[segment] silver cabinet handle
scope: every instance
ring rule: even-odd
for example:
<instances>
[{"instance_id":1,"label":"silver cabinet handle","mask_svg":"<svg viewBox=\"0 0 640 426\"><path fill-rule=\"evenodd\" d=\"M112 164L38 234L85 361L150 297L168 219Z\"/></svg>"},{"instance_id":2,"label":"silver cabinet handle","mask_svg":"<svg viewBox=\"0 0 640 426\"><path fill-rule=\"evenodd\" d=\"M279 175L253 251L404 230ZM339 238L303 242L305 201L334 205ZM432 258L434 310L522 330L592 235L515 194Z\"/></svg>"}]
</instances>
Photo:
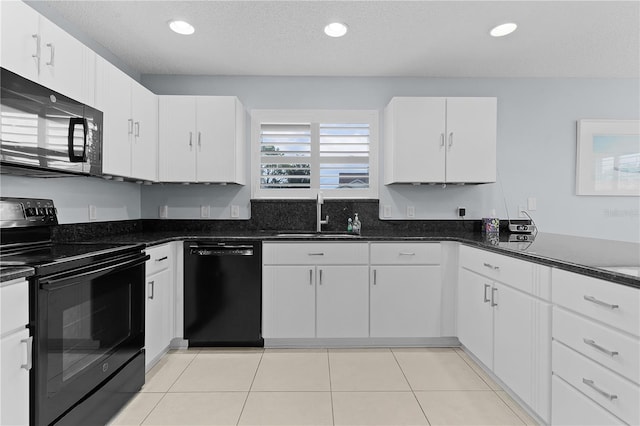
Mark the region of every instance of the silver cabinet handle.
<instances>
[{"instance_id":1,"label":"silver cabinet handle","mask_svg":"<svg viewBox=\"0 0 640 426\"><path fill-rule=\"evenodd\" d=\"M583 378L582 381L585 384L590 387L603 396L611 400L617 399L618 397L617 395L609 393L601 389L597 386L596 386L594 381L589 379Z\"/></svg>"},{"instance_id":2,"label":"silver cabinet handle","mask_svg":"<svg viewBox=\"0 0 640 426\"><path fill-rule=\"evenodd\" d=\"M589 346L590 346L612 357L620 354L616 351L611 351L597 344L596 343L595 341L591 339L583 338L583 342Z\"/></svg>"},{"instance_id":3,"label":"silver cabinet handle","mask_svg":"<svg viewBox=\"0 0 640 426\"><path fill-rule=\"evenodd\" d=\"M373 271L373 285L377 285L377 271L375 268Z\"/></svg>"},{"instance_id":4,"label":"silver cabinet handle","mask_svg":"<svg viewBox=\"0 0 640 426\"><path fill-rule=\"evenodd\" d=\"M415 256L415 253L411 252L400 252L399 255L402 256Z\"/></svg>"},{"instance_id":5,"label":"silver cabinet handle","mask_svg":"<svg viewBox=\"0 0 640 426\"><path fill-rule=\"evenodd\" d=\"M19 342L26 345L26 362L20 366L22 368L28 371L32 368L32 358L33 340L33 336L29 336L27 339L23 339Z\"/></svg>"},{"instance_id":6,"label":"silver cabinet handle","mask_svg":"<svg viewBox=\"0 0 640 426\"><path fill-rule=\"evenodd\" d=\"M168 259L168 256L164 256L164 257L156 259L154 260L157 262L161 262Z\"/></svg>"},{"instance_id":7,"label":"silver cabinet handle","mask_svg":"<svg viewBox=\"0 0 640 426\"><path fill-rule=\"evenodd\" d=\"M323 272L321 268L319 271L319 285L322 285L323 283Z\"/></svg>"},{"instance_id":8,"label":"silver cabinet handle","mask_svg":"<svg viewBox=\"0 0 640 426\"><path fill-rule=\"evenodd\" d=\"M487 263L483 263L483 267L484 266L493 270L499 270L500 268L500 267L492 265L493 264Z\"/></svg>"},{"instance_id":9,"label":"silver cabinet handle","mask_svg":"<svg viewBox=\"0 0 640 426\"><path fill-rule=\"evenodd\" d=\"M440 147L444 147L445 145L445 134L443 133L441 133L441 140Z\"/></svg>"},{"instance_id":10,"label":"silver cabinet handle","mask_svg":"<svg viewBox=\"0 0 640 426\"><path fill-rule=\"evenodd\" d=\"M193 147L193 132L189 132L189 146L191 150Z\"/></svg>"},{"instance_id":11,"label":"silver cabinet handle","mask_svg":"<svg viewBox=\"0 0 640 426\"><path fill-rule=\"evenodd\" d=\"M32 57L38 60L38 67L39 65L40 58L41 56L40 39L40 35L38 34L32 34L32 38L35 40L36 44L36 50L34 54L32 54Z\"/></svg>"},{"instance_id":12,"label":"silver cabinet handle","mask_svg":"<svg viewBox=\"0 0 640 426\"><path fill-rule=\"evenodd\" d=\"M153 300L154 298L154 281L151 281L149 282L150 286L150 294L149 299Z\"/></svg>"},{"instance_id":13,"label":"silver cabinet handle","mask_svg":"<svg viewBox=\"0 0 640 426\"><path fill-rule=\"evenodd\" d=\"M453 132L450 132L449 137L449 142L448 147L451 148L453 144Z\"/></svg>"},{"instance_id":14,"label":"silver cabinet handle","mask_svg":"<svg viewBox=\"0 0 640 426\"><path fill-rule=\"evenodd\" d=\"M137 120L134 124L134 130L135 128L134 135L135 137L139 137L140 135L140 124Z\"/></svg>"},{"instance_id":15,"label":"silver cabinet handle","mask_svg":"<svg viewBox=\"0 0 640 426\"><path fill-rule=\"evenodd\" d=\"M201 145L202 147L201 140L201 132L198 132L197 141L198 146L201 152Z\"/></svg>"},{"instance_id":16,"label":"silver cabinet handle","mask_svg":"<svg viewBox=\"0 0 640 426\"><path fill-rule=\"evenodd\" d=\"M615 304L610 304L597 299L596 298L592 296L584 295L584 300L586 300L595 304L606 307L613 310L619 308L619 305Z\"/></svg>"},{"instance_id":17,"label":"silver cabinet handle","mask_svg":"<svg viewBox=\"0 0 640 426\"><path fill-rule=\"evenodd\" d=\"M495 302L495 294L498 290L497 288L493 287L491 290L491 307L494 307L499 305Z\"/></svg>"},{"instance_id":18,"label":"silver cabinet handle","mask_svg":"<svg viewBox=\"0 0 640 426\"><path fill-rule=\"evenodd\" d=\"M490 302L490 300L487 296L487 289L491 287L491 285L489 284L484 284L484 303Z\"/></svg>"},{"instance_id":19,"label":"silver cabinet handle","mask_svg":"<svg viewBox=\"0 0 640 426\"><path fill-rule=\"evenodd\" d=\"M324 253L322 252L309 252L308 255L311 256L324 256Z\"/></svg>"},{"instance_id":20,"label":"silver cabinet handle","mask_svg":"<svg viewBox=\"0 0 640 426\"><path fill-rule=\"evenodd\" d=\"M50 58L49 62L46 62L46 65L54 67L55 51L55 47L53 43L47 43L46 46L50 48Z\"/></svg>"},{"instance_id":21,"label":"silver cabinet handle","mask_svg":"<svg viewBox=\"0 0 640 426\"><path fill-rule=\"evenodd\" d=\"M133 134L133 128L134 124L133 119L129 119L127 120L128 124L128 134Z\"/></svg>"},{"instance_id":22,"label":"silver cabinet handle","mask_svg":"<svg viewBox=\"0 0 640 426\"><path fill-rule=\"evenodd\" d=\"M313 271L311 268L309 271L309 284L312 285L313 285Z\"/></svg>"}]
</instances>

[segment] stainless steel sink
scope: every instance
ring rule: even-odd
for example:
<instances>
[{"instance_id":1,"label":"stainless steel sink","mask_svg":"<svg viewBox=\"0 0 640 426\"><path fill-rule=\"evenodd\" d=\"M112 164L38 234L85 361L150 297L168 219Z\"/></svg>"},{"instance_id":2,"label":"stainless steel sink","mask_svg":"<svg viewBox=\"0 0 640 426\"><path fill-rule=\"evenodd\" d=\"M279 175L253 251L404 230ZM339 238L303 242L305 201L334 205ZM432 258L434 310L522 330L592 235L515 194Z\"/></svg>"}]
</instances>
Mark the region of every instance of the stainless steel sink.
<instances>
[{"instance_id":1,"label":"stainless steel sink","mask_svg":"<svg viewBox=\"0 0 640 426\"><path fill-rule=\"evenodd\" d=\"M279 233L275 235L276 237L289 238L307 238L330 239L356 239L361 237L359 235L344 233L303 233L288 232L284 233Z\"/></svg>"}]
</instances>

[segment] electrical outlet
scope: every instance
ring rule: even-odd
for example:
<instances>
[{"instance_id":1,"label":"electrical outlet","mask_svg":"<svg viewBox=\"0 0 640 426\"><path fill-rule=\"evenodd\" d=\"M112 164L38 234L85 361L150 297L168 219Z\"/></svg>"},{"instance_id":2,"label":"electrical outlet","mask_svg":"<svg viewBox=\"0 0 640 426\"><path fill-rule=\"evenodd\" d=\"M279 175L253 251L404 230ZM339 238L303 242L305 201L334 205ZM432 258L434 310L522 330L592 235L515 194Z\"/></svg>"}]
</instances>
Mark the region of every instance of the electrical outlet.
<instances>
[{"instance_id":1,"label":"electrical outlet","mask_svg":"<svg viewBox=\"0 0 640 426\"><path fill-rule=\"evenodd\" d=\"M384 205L383 208L383 217L386 218L390 218L392 215L392 210L391 205Z\"/></svg>"},{"instance_id":2,"label":"electrical outlet","mask_svg":"<svg viewBox=\"0 0 640 426\"><path fill-rule=\"evenodd\" d=\"M457 212L458 210L458 216L464 218L466 215L466 208L464 207L458 207Z\"/></svg>"},{"instance_id":3,"label":"electrical outlet","mask_svg":"<svg viewBox=\"0 0 640 426\"><path fill-rule=\"evenodd\" d=\"M94 205L89 205L89 220L96 220L97 218L97 207Z\"/></svg>"},{"instance_id":4,"label":"electrical outlet","mask_svg":"<svg viewBox=\"0 0 640 426\"><path fill-rule=\"evenodd\" d=\"M209 218L210 216L210 206L208 205L201 205L200 208L200 217L203 218Z\"/></svg>"},{"instance_id":5,"label":"electrical outlet","mask_svg":"<svg viewBox=\"0 0 640 426\"><path fill-rule=\"evenodd\" d=\"M518 209L518 217L523 218L527 218L527 216L525 212L527 212L527 210L525 206L519 206Z\"/></svg>"},{"instance_id":6,"label":"electrical outlet","mask_svg":"<svg viewBox=\"0 0 640 426\"><path fill-rule=\"evenodd\" d=\"M535 197L529 197L527 201L527 207L528 211L535 211L537 208L537 201Z\"/></svg>"},{"instance_id":7,"label":"electrical outlet","mask_svg":"<svg viewBox=\"0 0 640 426\"><path fill-rule=\"evenodd\" d=\"M231 208L231 217L234 218L239 218L240 214L240 209L238 205L232 205Z\"/></svg>"},{"instance_id":8,"label":"electrical outlet","mask_svg":"<svg viewBox=\"0 0 640 426\"><path fill-rule=\"evenodd\" d=\"M159 207L159 217L164 219L168 218L168 206L166 205L164 205Z\"/></svg>"},{"instance_id":9,"label":"electrical outlet","mask_svg":"<svg viewBox=\"0 0 640 426\"><path fill-rule=\"evenodd\" d=\"M415 206L407 206L406 211L406 216L409 218L414 218L415 216Z\"/></svg>"}]
</instances>

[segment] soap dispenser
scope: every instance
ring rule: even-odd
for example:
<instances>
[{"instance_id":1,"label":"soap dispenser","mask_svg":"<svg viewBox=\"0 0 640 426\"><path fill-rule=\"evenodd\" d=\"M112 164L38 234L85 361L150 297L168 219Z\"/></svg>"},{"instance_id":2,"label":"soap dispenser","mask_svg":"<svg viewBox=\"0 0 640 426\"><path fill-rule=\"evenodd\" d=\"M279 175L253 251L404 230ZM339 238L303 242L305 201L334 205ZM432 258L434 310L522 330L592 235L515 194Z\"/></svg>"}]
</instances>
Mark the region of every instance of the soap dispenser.
<instances>
[{"instance_id":1,"label":"soap dispenser","mask_svg":"<svg viewBox=\"0 0 640 426\"><path fill-rule=\"evenodd\" d=\"M347 231L348 233L352 233L353 232L352 219L350 218L348 218Z\"/></svg>"},{"instance_id":2,"label":"soap dispenser","mask_svg":"<svg viewBox=\"0 0 640 426\"><path fill-rule=\"evenodd\" d=\"M354 218L352 227L354 235L355 234L360 235L361 231L361 223L358 217L358 215L356 212Z\"/></svg>"}]
</instances>

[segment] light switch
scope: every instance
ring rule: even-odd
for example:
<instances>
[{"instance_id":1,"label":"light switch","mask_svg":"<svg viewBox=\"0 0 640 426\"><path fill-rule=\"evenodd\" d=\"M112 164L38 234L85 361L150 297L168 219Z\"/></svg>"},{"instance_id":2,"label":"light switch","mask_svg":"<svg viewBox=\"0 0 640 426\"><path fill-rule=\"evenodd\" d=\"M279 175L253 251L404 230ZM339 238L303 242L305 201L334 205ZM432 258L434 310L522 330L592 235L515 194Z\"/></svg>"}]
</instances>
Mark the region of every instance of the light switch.
<instances>
[{"instance_id":1,"label":"light switch","mask_svg":"<svg viewBox=\"0 0 640 426\"><path fill-rule=\"evenodd\" d=\"M89 205L89 220L96 220L97 218L97 207L94 205Z\"/></svg>"},{"instance_id":2,"label":"light switch","mask_svg":"<svg viewBox=\"0 0 640 426\"><path fill-rule=\"evenodd\" d=\"M415 206L407 206L406 214L408 218L414 218L415 216Z\"/></svg>"},{"instance_id":3,"label":"light switch","mask_svg":"<svg viewBox=\"0 0 640 426\"><path fill-rule=\"evenodd\" d=\"M162 218L168 218L168 206L166 205L164 205L159 207L159 217Z\"/></svg>"},{"instance_id":4,"label":"light switch","mask_svg":"<svg viewBox=\"0 0 640 426\"><path fill-rule=\"evenodd\" d=\"M529 197L527 201L527 206L529 211L535 211L537 207L537 201L535 197Z\"/></svg>"},{"instance_id":5,"label":"light switch","mask_svg":"<svg viewBox=\"0 0 640 426\"><path fill-rule=\"evenodd\" d=\"M234 218L239 218L240 214L240 210L238 205L232 205L231 208L231 217Z\"/></svg>"},{"instance_id":6,"label":"light switch","mask_svg":"<svg viewBox=\"0 0 640 426\"><path fill-rule=\"evenodd\" d=\"M383 208L383 217L386 218L390 218L392 214L392 210L390 205L384 205Z\"/></svg>"},{"instance_id":7,"label":"light switch","mask_svg":"<svg viewBox=\"0 0 640 426\"><path fill-rule=\"evenodd\" d=\"M210 216L210 206L208 205L201 205L200 208L200 217L203 218L209 218Z\"/></svg>"}]
</instances>

